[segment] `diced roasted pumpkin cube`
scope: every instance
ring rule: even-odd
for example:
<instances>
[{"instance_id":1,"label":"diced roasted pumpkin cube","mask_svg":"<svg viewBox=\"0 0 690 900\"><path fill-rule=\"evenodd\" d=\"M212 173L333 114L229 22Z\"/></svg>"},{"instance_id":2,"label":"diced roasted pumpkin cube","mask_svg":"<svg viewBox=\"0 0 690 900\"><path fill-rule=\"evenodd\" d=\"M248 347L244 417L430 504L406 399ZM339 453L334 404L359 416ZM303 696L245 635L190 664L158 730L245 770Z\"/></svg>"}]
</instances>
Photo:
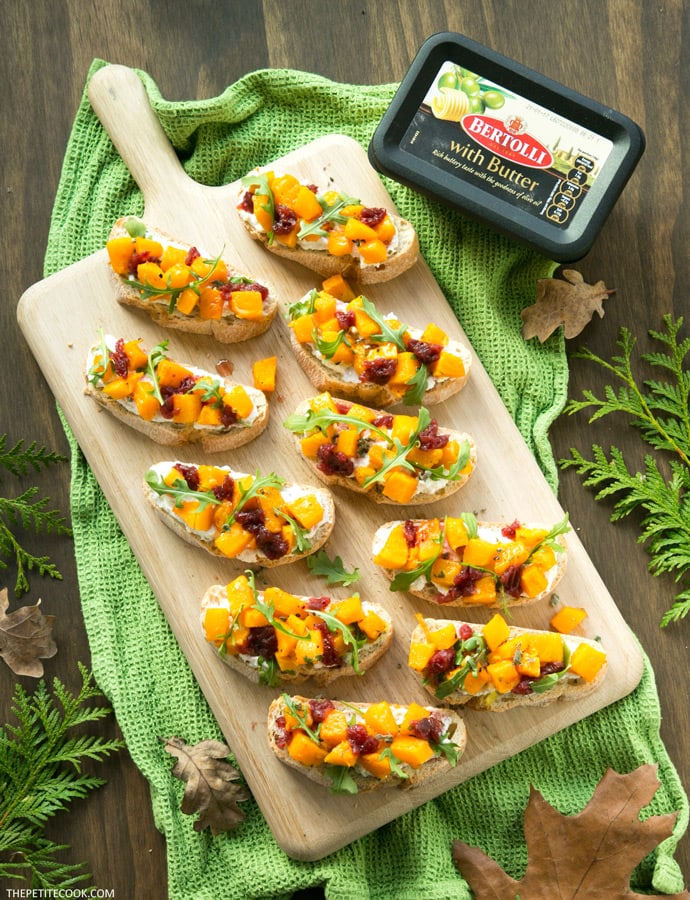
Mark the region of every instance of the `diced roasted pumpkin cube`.
<instances>
[{"instance_id":1,"label":"diced roasted pumpkin cube","mask_svg":"<svg viewBox=\"0 0 690 900\"><path fill-rule=\"evenodd\" d=\"M418 483L416 477L401 469L392 470L386 479L382 491L383 495L396 502L401 504L405 504L410 502L416 492Z\"/></svg>"},{"instance_id":2,"label":"diced roasted pumpkin cube","mask_svg":"<svg viewBox=\"0 0 690 900\"><path fill-rule=\"evenodd\" d=\"M374 557L374 562L384 568L395 569L403 568L407 561L409 553L409 546L405 538L402 525L396 525L390 531L383 546Z\"/></svg>"},{"instance_id":3,"label":"diced roasted pumpkin cube","mask_svg":"<svg viewBox=\"0 0 690 900\"><path fill-rule=\"evenodd\" d=\"M204 630L206 639L208 642L217 644L221 642L229 630L229 611L223 606L210 606L205 610L204 619Z\"/></svg>"},{"instance_id":4,"label":"diced roasted pumpkin cube","mask_svg":"<svg viewBox=\"0 0 690 900\"><path fill-rule=\"evenodd\" d=\"M434 751L427 740L414 736L401 734L395 737L390 745L393 756L414 768L418 768L434 756Z\"/></svg>"},{"instance_id":5,"label":"diced roasted pumpkin cube","mask_svg":"<svg viewBox=\"0 0 690 900\"><path fill-rule=\"evenodd\" d=\"M319 737L322 743L328 747L331 748L342 742L347 740L347 735L348 721L345 712L337 709L333 709L328 712L322 722L319 733Z\"/></svg>"},{"instance_id":6,"label":"diced roasted pumpkin cube","mask_svg":"<svg viewBox=\"0 0 690 900\"><path fill-rule=\"evenodd\" d=\"M588 615L585 609L566 605L559 609L550 620L550 626L560 633L565 634L573 632Z\"/></svg>"},{"instance_id":7,"label":"diced roasted pumpkin cube","mask_svg":"<svg viewBox=\"0 0 690 900\"><path fill-rule=\"evenodd\" d=\"M572 653L570 661L570 670L588 682L594 681L601 669L606 662L607 657L605 652L588 644L582 643Z\"/></svg>"},{"instance_id":8,"label":"diced roasted pumpkin cube","mask_svg":"<svg viewBox=\"0 0 690 900\"><path fill-rule=\"evenodd\" d=\"M490 651L494 651L504 642L510 637L510 629L504 617L497 612L482 628L482 634Z\"/></svg>"},{"instance_id":9,"label":"diced roasted pumpkin cube","mask_svg":"<svg viewBox=\"0 0 690 900\"><path fill-rule=\"evenodd\" d=\"M387 701L381 701L376 703L371 704L364 713L364 720L369 732L375 735L397 735L399 731L399 727L390 705Z\"/></svg>"},{"instance_id":10,"label":"diced roasted pumpkin cube","mask_svg":"<svg viewBox=\"0 0 690 900\"><path fill-rule=\"evenodd\" d=\"M288 746L288 753L294 760L305 766L317 766L322 764L327 755L327 751L310 738L302 731L295 731L292 736Z\"/></svg>"},{"instance_id":11,"label":"diced roasted pumpkin cube","mask_svg":"<svg viewBox=\"0 0 690 900\"><path fill-rule=\"evenodd\" d=\"M508 660L502 660L494 663L490 663L487 667L487 671L490 677L492 684L498 693L502 694L510 692L520 681L520 676L514 664Z\"/></svg>"}]
</instances>

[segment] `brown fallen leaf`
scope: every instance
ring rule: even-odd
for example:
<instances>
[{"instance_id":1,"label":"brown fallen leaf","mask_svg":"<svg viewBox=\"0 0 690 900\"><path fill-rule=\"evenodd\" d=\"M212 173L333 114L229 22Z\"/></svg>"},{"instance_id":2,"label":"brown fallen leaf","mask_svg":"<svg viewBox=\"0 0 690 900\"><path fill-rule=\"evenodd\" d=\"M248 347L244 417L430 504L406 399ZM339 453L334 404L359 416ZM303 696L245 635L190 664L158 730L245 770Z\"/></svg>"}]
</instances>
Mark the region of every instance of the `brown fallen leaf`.
<instances>
[{"instance_id":1,"label":"brown fallen leaf","mask_svg":"<svg viewBox=\"0 0 690 900\"><path fill-rule=\"evenodd\" d=\"M239 772L225 760L230 752L229 747L219 741L206 740L191 746L178 737L162 739L168 752L177 759L171 773L186 784L180 811L189 816L199 811L199 817L194 823L194 830L200 832L209 826L214 836L237 827L245 817L244 812L236 805L250 796L243 786L235 783L239 778Z\"/></svg>"},{"instance_id":2,"label":"brown fallen leaf","mask_svg":"<svg viewBox=\"0 0 690 900\"><path fill-rule=\"evenodd\" d=\"M649 764L623 776L608 768L595 790L591 800L580 813L571 816L563 815L547 803L538 791L532 787L524 818L524 830L529 860L522 880L511 879L498 864L479 849L457 840L453 842L453 861L472 889L475 900L502 900L519 896L531 900L551 900L557 895L560 900L613 900L650 897L630 891L630 877L635 867L663 840L671 835L677 813L649 817L644 822L639 819L640 810L650 802L660 784L656 776L657 766ZM674 895L652 895L681 900L690 900L690 893L684 891Z\"/></svg>"},{"instance_id":3,"label":"brown fallen leaf","mask_svg":"<svg viewBox=\"0 0 690 900\"><path fill-rule=\"evenodd\" d=\"M560 325L564 327L565 338L572 338L579 334L591 320L594 312L598 312L600 318L604 316L603 303L616 289L607 289L603 281L599 281L594 285L586 284L580 272L570 269L562 271L562 278L538 279L537 284L537 298L535 304L522 310L521 317L523 322L522 335L525 340L537 336L542 344Z\"/></svg>"},{"instance_id":4,"label":"brown fallen leaf","mask_svg":"<svg viewBox=\"0 0 690 900\"><path fill-rule=\"evenodd\" d=\"M34 605L22 607L7 615L9 603L8 590L5 588L0 591L0 655L16 675L40 678L44 673L44 667L40 660L53 657L58 651L52 636L52 628L55 620L54 616L44 616L39 608L40 600Z\"/></svg>"}]
</instances>

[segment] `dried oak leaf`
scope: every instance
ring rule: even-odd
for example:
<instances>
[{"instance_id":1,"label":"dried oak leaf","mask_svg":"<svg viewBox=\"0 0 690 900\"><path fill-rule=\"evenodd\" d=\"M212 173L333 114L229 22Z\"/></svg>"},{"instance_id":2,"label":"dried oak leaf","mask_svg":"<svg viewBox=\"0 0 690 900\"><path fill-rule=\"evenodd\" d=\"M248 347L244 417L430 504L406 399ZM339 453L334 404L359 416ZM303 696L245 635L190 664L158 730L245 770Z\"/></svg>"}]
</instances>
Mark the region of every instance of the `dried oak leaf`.
<instances>
[{"instance_id":1,"label":"dried oak leaf","mask_svg":"<svg viewBox=\"0 0 690 900\"><path fill-rule=\"evenodd\" d=\"M44 667L40 660L53 657L58 651L52 636L52 628L55 620L55 616L44 616L39 608L40 600L34 606L24 606L7 615L9 603L8 590L5 588L0 591L0 655L16 675L40 678L44 672Z\"/></svg>"},{"instance_id":2,"label":"dried oak leaf","mask_svg":"<svg viewBox=\"0 0 690 900\"><path fill-rule=\"evenodd\" d=\"M549 805L533 787L524 818L524 830L528 853L528 862L523 879L516 880L507 875L501 867L481 850L457 840L453 842L453 861L470 886L476 900L502 900L519 897L535 900L597 900L611 900L650 897L630 891L630 879L633 869L663 840L671 835L677 813L650 817L642 822L639 817L640 810L649 803L661 783L656 778L657 766L650 763L624 776L608 769L595 789L591 800L580 813L570 816L562 814ZM690 893L662 896L690 900Z\"/></svg>"},{"instance_id":3,"label":"dried oak leaf","mask_svg":"<svg viewBox=\"0 0 690 900\"><path fill-rule=\"evenodd\" d=\"M191 746L178 737L162 739L168 752L177 759L171 773L186 784L180 811L189 816L199 811L199 817L194 823L194 830L200 832L209 826L214 836L237 827L246 816L236 803L249 799L249 794L242 785L234 783L239 779L239 772L225 760L230 752L229 747L219 741L206 740Z\"/></svg>"},{"instance_id":4,"label":"dried oak leaf","mask_svg":"<svg viewBox=\"0 0 690 900\"><path fill-rule=\"evenodd\" d=\"M593 285L585 283L582 274L576 270L568 269L562 272L562 279L551 278L537 280L537 298L535 304L522 310L521 317L523 322L522 335L525 340L537 336L542 344L559 326L563 325L565 338L571 338L581 333L596 311L603 318L603 303L616 289L607 289L602 280Z\"/></svg>"}]
</instances>

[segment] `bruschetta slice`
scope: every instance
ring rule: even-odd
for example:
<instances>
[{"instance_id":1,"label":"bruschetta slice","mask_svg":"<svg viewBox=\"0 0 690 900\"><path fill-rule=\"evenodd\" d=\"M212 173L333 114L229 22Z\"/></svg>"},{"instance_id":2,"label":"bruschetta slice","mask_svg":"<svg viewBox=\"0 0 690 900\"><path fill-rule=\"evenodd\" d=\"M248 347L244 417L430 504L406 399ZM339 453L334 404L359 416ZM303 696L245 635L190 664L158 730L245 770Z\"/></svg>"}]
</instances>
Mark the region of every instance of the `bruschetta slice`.
<instances>
[{"instance_id":1,"label":"bruschetta slice","mask_svg":"<svg viewBox=\"0 0 690 900\"><path fill-rule=\"evenodd\" d=\"M413 788L449 770L456 765L466 746L466 730L462 718L454 711L413 703L405 705L384 701L365 703L310 698L283 693L271 703L268 715L268 741L279 760L337 794L354 794L388 787Z\"/></svg>"},{"instance_id":2,"label":"bruschetta slice","mask_svg":"<svg viewBox=\"0 0 690 900\"><path fill-rule=\"evenodd\" d=\"M258 589L252 571L247 571L226 585L214 585L207 590L201 602L201 622L206 640L215 647L226 664L253 682L273 686L290 682L300 683L310 679L316 684L325 685L338 678L364 674L387 651L393 636L393 626L390 614L379 605L363 599L357 593L339 600L328 596L298 596L275 586Z\"/></svg>"},{"instance_id":3,"label":"bruschetta slice","mask_svg":"<svg viewBox=\"0 0 690 900\"><path fill-rule=\"evenodd\" d=\"M334 397L328 392L323 392L300 405L283 425L297 437L299 451L317 476L328 485L340 486L364 495L376 503L410 505L435 502L453 494L467 482L476 465L476 449L473 439L467 434L440 427L423 406L416 415L394 415Z\"/></svg>"},{"instance_id":4,"label":"bruschetta slice","mask_svg":"<svg viewBox=\"0 0 690 900\"><path fill-rule=\"evenodd\" d=\"M391 581L391 590L408 592L419 598L444 606L463 607L481 606L503 608L520 606L541 600L551 595L565 573L567 557L566 533L569 529L568 516L553 526L535 524L478 522L474 514L464 512L454 517L389 521L376 530L372 545L372 557Z\"/></svg>"},{"instance_id":5,"label":"bruschetta slice","mask_svg":"<svg viewBox=\"0 0 690 900\"><path fill-rule=\"evenodd\" d=\"M124 217L117 220L111 231L106 248L115 284L116 298L121 304L142 310L160 326L191 333L211 335L221 343L234 343L247 340L265 332L270 327L279 306L271 287L235 269L218 255L203 254L198 248L178 240L134 217Z\"/></svg>"},{"instance_id":6,"label":"bruschetta slice","mask_svg":"<svg viewBox=\"0 0 690 900\"><path fill-rule=\"evenodd\" d=\"M497 612L485 626L454 620L428 619L418 615L418 624L411 636L408 664L437 702L453 706L466 705L480 710L503 711L518 707L538 707L560 700L577 700L589 694L599 686L607 670L607 654L598 641L578 636L509 626L503 616Z\"/></svg>"},{"instance_id":7,"label":"bruschetta slice","mask_svg":"<svg viewBox=\"0 0 690 900\"><path fill-rule=\"evenodd\" d=\"M148 350L143 347L140 339L125 339L103 334L89 349L85 366L86 382L85 392L121 421L160 444L170 446L199 443L204 451L215 452L236 448L252 440L262 432L268 424L269 408L265 394L254 387L224 378L186 363L178 363L167 354L168 342L163 342Z\"/></svg>"},{"instance_id":8,"label":"bruschetta slice","mask_svg":"<svg viewBox=\"0 0 690 900\"><path fill-rule=\"evenodd\" d=\"M318 391L329 391L339 396L381 408L398 403L429 406L440 402L460 391L468 380L472 360L470 350L431 321L423 329L412 327L400 321L394 313L380 314L373 303L364 295L356 295L344 279L337 275L325 281L321 291L314 289L289 308L288 317L292 347L298 362Z\"/></svg>"},{"instance_id":9,"label":"bruschetta slice","mask_svg":"<svg viewBox=\"0 0 690 900\"><path fill-rule=\"evenodd\" d=\"M220 558L269 567L290 563L307 556L322 547L332 531L335 516L333 499L327 489L289 482L272 472L267 475L242 473L225 466L196 465L178 461L163 461L151 466L145 474L143 489L145 496L164 523L186 541Z\"/></svg>"},{"instance_id":10,"label":"bruschetta slice","mask_svg":"<svg viewBox=\"0 0 690 900\"><path fill-rule=\"evenodd\" d=\"M419 252L418 236L411 223L385 208L369 206L330 185L324 190L313 184L304 184L292 173L280 173L270 169L256 169L242 179L237 208L241 220L250 235L272 253L295 262L326 277L339 273L363 284L388 281L410 268L417 260Z\"/></svg>"}]
</instances>

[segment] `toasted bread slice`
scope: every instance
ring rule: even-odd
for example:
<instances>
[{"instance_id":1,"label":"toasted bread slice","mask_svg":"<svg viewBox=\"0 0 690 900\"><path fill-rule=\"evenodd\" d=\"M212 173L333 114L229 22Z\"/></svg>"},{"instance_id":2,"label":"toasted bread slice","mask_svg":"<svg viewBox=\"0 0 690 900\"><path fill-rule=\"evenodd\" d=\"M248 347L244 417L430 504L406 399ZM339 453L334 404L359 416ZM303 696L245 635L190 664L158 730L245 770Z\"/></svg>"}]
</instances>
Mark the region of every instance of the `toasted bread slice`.
<instances>
[{"instance_id":1,"label":"toasted bread slice","mask_svg":"<svg viewBox=\"0 0 690 900\"><path fill-rule=\"evenodd\" d=\"M289 308L289 320L291 343L297 361L316 389L382 409L397 403L428 406L442 402L462 389L469 378L472 360L470 349L431 322L423 329L406 325L393 313L381 314L367 297L354 295L347 284L337 280L336 294L329 293L327 279L321 291L313 290Z\"/></svg>"},{"instance_id":2,"label":"toasted bread slice","mask_svg":"<svg viewBox=\"0 0 690 900\"><path fill-rule=\"evenodd\" d=\"M296 769L311 780L330 788L333 793L356 793L392 787L411 789L445 773L456 764L466 745L466 730L462 718L453 711L415 703L405 706L384 701L376 703L343 702L336 700L318 700L284 694L271 703L268 715L268 743L281 762Z\"/></svg>"},{"instance_id":3,"label":"toasted bread slice","mask_svg":"<svg viewBox=\"0 0 690 900\"><path fill-rule=\"evenodd\" d=\"M289 482L273 473L266 476L238 472L227 466L196 465L177 461L162 461L150 467L144 478L144 495L162 521L182 539L220 558L269 567L292 563L313 553L327 541L334 525L335 511L332 496L327 489Z\"/></svg>"},{"instance_id":4,"label":"toasted bread slice","mask_svg":"<svg viewBox=\"0 0 690 900\"><path fill-rule=\"evenodd\" d=\"M585 637L511 626L497 613L486 625L450 620L420 618L411 636L408 664L437 703L501 712L520 707L539 707L561 700L578 700L596 690L605 677L608 665L607 656L599 642Z\"/></svg>"},{"instance_id":5,"label":"toasted bread slice","mask_svg":"<svg viewBox=\"0 0 690 900\"><path fill-rule=\"evenodd\" d=\"M342 600L326 597L297 596L273 586L258 591L253 581L252 572L238 577L226 585L212 585L201 600L201 625L208 642L217 647L222 661L252 682L274 686L284 683L301 683L309 679L320 687L338 678L365 674L389 648L393 635L393 624L389 613L378 604L363 600L356 594Z\"/></svg>"},{"instance_id":6,"label":"toasted bread slice","mask_svg":"<svg viewBox=\"0 0 690 900\"><path fill-rule=\"evenodd\" d=\"M565 573L567 560L567 544L564 535L569 528L567 516L555 525L480 522L469 512L453 517L388 521L378 528L371 543L373 560L391 581L391 590L406 591L419 598L446 607L510 608L544 600L553 593Z\"/></svg>"},{"instance_id":7,"label":"toasted bread slice","mask_svg":"<svg viewBox=\"0 0 690 900\"><path fill-rule=\"evenodd\" d=\"M265 394L254 387L223 378L185 363L178 363L166 355L165 344L158 345L151 353L141 347L141 340L124 341L105 334L88 352L85 369L86 381L85 392L122 422L161 445L176 446L198 443L205 452L218 452L236 448L256 438L268 426L269 408Z\"/></svg>"},{"instance_id":8,"label":"toasted bread slice","mask_svg":"<svg viewBox=\"0 0 690 900\"><path fill-rule=\"evenodd\" d=\"M453 429L441 428L423 406L416 415L395 415L336 398L325 392L300 404L284 424L296 437L298 450L317 476L329 486L338 486L365 495L373 502L380 504L415 505L431 503L448 497L465 485L475 468L477 456L475 444L471 436Z\"/></svg>"},{"instance_id":9,"label":"toasted bread slice","mask_svg":"<svg viewBox=\"0 0 690 900\"><path fill-rule=\"evenodd\" d=\"M245 341L264 333L270 326L277 312L278 304L272 288L239 271L218 256L202 256L198 249L142 222L134 217L122 217L115 222L106 245L118 303L144 311L159 326L196 334L208 335L223 343L235 343Z\"/></svg>"},{"instance_id":10,"label":"toasted bread slice","mask_svg":"<svg viewBox=\"0 0 690 900\"><path fill-rule=\"evenodd\" d=\"M276 256L295 262L325 277L340 274L361 284L370 284L389 281L410 268L417 260L419 253L418 237L412 224L392 211L365 206L356 198L349 197L331 186L321 193L316 186L301 184L294 175L256 169L243 178L237 207L240 218L249 235Z\"/></svg>"}]
</instances>

